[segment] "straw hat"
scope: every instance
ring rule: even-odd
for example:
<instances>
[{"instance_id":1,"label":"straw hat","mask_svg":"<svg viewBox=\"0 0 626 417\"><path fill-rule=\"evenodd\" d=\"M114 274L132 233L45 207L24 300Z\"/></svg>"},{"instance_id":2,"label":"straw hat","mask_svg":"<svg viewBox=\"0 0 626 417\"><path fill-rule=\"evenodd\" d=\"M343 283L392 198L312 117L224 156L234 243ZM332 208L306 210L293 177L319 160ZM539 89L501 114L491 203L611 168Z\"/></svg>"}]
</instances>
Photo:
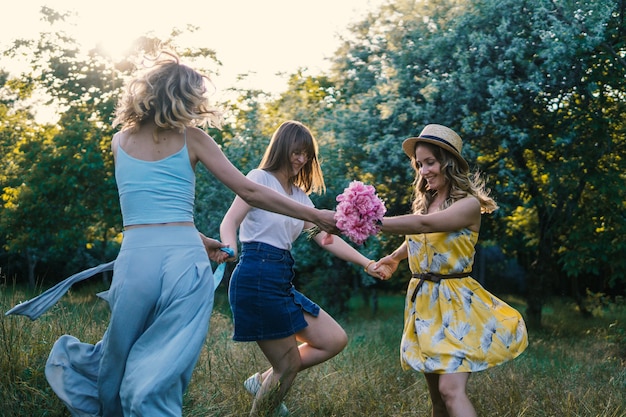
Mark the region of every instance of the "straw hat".
<instances>
[{"instance_id":1,"label":"straw hat","mask_svg":"<svg viewBox=\"0 0 626 417\"><path fill-rule=\"evenodd\" d=\"M464 170L469 170L468 164L461 155L462 145L462 140L459 135L449 128L438 124L428 124L422 131L418 137L412 137L404 140L402 147L405 153L410 157L414 157L416 144L419 142L424 142L436 145L448 151L454 155Z\"/></svg>"}]
</instances>

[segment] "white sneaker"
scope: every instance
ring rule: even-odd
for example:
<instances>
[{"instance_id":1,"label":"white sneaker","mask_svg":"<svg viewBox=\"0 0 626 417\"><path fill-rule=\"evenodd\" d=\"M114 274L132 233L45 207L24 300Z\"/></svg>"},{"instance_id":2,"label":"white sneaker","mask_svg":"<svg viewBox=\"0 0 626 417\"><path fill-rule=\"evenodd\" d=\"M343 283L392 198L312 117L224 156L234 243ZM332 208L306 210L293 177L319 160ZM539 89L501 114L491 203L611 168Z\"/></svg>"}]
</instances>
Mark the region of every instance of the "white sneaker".
<instances>
[{"instance_id":1,"label":"white sneaker","mask_svg":"<svg viewBox=\"0 0 626 417\"><path fill-rule=\"evenodd\" d=\"M256 373L247 379L246 379L243 384L245 389L252 395L255 396L256 394L259 390L262 384L262 378L260 373Z\"/></svg>"},{"instance_id":2,"label":"white sneaker","mask_svg":"<svg viewBox=\"0 0 626 417\"><path fill-rule=\"evenodd\" d=\"M262 383L262 378L260 373L255 373L245 380L243 384L245 389L254 397L261 387ZM290 415L289 411L285 404L282 401L274 414L278 417L285 417Z\"/></svg>"}]
</instances>

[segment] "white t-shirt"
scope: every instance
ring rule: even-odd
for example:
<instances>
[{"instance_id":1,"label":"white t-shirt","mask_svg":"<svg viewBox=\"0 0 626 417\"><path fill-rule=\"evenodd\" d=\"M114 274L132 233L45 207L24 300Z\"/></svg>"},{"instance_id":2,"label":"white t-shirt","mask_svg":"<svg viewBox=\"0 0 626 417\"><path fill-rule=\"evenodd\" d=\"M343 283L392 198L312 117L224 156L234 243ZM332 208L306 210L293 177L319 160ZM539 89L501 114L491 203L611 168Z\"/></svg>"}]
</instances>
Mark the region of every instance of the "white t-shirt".
<instances>
[{"instance_id":1,"label":"white t-shirt","mask_svg":"<svg viewBox=\"0 0 626 417\"><path fill-rule=\"evenodd\" d=\"M252 207L245 217L240 226L239 231L239 239L242 243L253 242L262 242L281 249L291 250L292 244L299 236L302 232L304 227L304 221L261 209ZM286 194L280 182L270 173L260 169L253 169L248 173L247 177L251 180L275 190L291 199L307 206L313 207L314 205L310 198L303 190L296 186L292 186L292 195Z\"/></svg>"}]
</instances>

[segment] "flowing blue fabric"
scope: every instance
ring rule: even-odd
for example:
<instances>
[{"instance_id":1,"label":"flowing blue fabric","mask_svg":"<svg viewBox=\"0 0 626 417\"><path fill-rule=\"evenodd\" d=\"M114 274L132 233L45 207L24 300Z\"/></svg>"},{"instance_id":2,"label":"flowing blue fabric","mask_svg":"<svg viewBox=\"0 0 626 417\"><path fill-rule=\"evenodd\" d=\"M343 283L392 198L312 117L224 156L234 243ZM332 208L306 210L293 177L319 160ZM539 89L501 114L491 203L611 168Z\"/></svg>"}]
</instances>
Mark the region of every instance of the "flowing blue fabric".
<instances>
[{"instance_id":1,"label":"flowing blue fabric","mask_svg":"<svg viewBox=\"0 0 626 417\"><path fill-rule=\"evenodd\" d=\"M89 278L101 272L113 270L115 260L80 272L73 275L60 282L35 298L28 300L17 305L5 313L6 316L14 314L28 316L31 320L35 320L55 304L70 288L74 284Z\"/></svg>"},{"instance_id":2,"label":"flowing blue fabric","mask_svg":"<svg viewBox=\"0 0 626 417\"><path fill-rule=\"evenodd\" d=\"M34 321L53 306L74 284L87 279L99 273L113 270L115 261L111 261L80 272L73 275L60 282L35 298L22 302L6 312L4 316L13 315L23 315L28 317ZM216 269L213 274L214 278L214 289L216 289L221 282L224 274L226 264L222 263ZM220 249L230 255L228 256L234 256L234 251L230 248L225 247ZM106 299L106 291L97 294L101 298Z\"/></svg>"}]
</instances>

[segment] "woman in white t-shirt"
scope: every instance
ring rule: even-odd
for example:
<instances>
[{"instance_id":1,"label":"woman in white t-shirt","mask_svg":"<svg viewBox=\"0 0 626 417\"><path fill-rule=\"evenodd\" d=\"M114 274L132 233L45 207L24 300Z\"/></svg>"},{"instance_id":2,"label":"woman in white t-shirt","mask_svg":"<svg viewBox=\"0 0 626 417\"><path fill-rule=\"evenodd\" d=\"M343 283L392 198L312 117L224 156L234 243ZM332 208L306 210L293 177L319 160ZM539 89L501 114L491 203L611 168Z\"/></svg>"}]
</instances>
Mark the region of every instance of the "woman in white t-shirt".
<instances>
[{"instance_id":1,"label":"woman in white t-shirt","mask_svg":"<svg viewBox=\"0 0 626 417\"><path fill-rule=\"evenodd\" d=\"M229 299L233 315L235 341L255 341L271 364L267 371L253 375L244 382L245 388L255 396L250 415L256 416L275 409L280 416L289 413L282 401L298 372L328 360L343 350L347 343L347 335L341 326L325 311L294 288L292 281L294 277L294 261L290 252L293 243L305 229L313 227L311 223L252 207L237 196L221 223L221 241L237 251L237 228L242 248L240 258L230 280ZM248 174L248 178L275 190L302 204L313 206L308 193L324 191L324 182L317 155L317 142L308 128L299 121L286 121L275 131L259 167ZM388 278L383 270L373 271L373 262L338 237L333 238L323 232L313 238L317 244L341 259L362 266L367 273L377 278Z\"/></svg>"}]
</instances>

